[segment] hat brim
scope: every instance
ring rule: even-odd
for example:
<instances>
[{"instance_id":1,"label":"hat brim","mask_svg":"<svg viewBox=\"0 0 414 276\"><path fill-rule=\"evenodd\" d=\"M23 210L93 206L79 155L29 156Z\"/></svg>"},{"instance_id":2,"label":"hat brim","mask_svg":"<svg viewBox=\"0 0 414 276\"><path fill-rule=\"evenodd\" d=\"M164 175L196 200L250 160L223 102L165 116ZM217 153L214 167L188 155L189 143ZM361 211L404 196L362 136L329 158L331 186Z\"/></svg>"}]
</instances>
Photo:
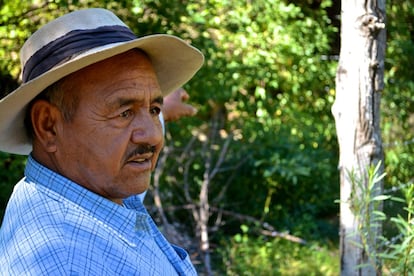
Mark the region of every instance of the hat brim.
<instances>
[{"instance_id":1,"label":"hat brim","mask_svg":"<svg viewBox=\"0 0 414 276\"><path fill-rule=\"evenodd\" d=\"M95 63L135 48L143 49L151 60L162 92L164 96L177 89L183 85L192 78L202 65L204 60L202 53L198 50L175 36L159 34L147 36L126 42L110 44L87 51L55 67L34 79L22 85L4 98L0 100L0 150L6 152L17 154L26 155L30 153L32 149L32 143L27 135L24 123L24 119L27 107L30 102L34 98L46 88L55 82L70 74Z\"/></svg>"}]
</instances>

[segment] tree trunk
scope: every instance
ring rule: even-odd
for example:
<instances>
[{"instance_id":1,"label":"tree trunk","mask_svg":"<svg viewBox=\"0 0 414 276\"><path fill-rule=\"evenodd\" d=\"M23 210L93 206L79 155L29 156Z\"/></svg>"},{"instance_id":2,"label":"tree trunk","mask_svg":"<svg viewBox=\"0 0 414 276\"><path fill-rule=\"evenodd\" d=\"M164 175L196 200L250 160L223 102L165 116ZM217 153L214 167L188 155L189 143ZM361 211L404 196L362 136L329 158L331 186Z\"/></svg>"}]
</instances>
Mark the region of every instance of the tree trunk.
<instances>
[{"instance_id":1,"label":"tree trunk","mask_svg":"<svg viewBox=\"0 0 414 276\"><path fill-rule=\"evenodd\" d=\"M341 261L341 275L377 275L381 274L380 266L375 256L375 240L381 233L381 227L375 227L368 235L374 235L366 239L371 242L365 247L358 246L363 242L359 233L361 221L353 208L354 200L362 200L361 190L355 184L355 178L366 188L368 181L368 168L383 160L383 153L380 128L380 93L383 89L383 82L385 47L385 0L367 0L363 1L353 0L342 0L341 23L341 47L339 63L336 78L336 98L332 110L335 119L340 152L339 164L340 176L340 239ZM378 192L382 192L382 181L376 183ZM383 173L383 167L380 167L379 175Z\"/></svg>"}]
</instances>

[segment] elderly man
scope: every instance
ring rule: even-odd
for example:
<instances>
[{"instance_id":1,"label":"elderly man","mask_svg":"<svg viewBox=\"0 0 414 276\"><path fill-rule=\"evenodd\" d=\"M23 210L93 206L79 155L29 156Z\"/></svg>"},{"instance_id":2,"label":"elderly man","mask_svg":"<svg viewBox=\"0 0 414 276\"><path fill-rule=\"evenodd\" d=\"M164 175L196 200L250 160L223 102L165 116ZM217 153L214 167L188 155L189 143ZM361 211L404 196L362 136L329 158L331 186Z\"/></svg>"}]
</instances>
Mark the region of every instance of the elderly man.
<instances>
[{"instance_id":1,"label":"elderly man","mask_svg":"<svg viewBox=\"0 0 414 276\"><path fill-rule=\"evenodd\" d=\"M138 196L148 188L151 174L163 145L163 131L159 116L163 108L163 98L189 80L202 65L203 57L199 51L178 38L166 35L155 35L138 38L111 12L101 9L90 9L73 12L47 24L31 36L21 50L23 84L0 101L0 151L29 155L24 178L17 184L8 204L0 234L0 275L192 275L196 273L185 250L169 243L158 230Z\"/></svg>"}]
</instances>

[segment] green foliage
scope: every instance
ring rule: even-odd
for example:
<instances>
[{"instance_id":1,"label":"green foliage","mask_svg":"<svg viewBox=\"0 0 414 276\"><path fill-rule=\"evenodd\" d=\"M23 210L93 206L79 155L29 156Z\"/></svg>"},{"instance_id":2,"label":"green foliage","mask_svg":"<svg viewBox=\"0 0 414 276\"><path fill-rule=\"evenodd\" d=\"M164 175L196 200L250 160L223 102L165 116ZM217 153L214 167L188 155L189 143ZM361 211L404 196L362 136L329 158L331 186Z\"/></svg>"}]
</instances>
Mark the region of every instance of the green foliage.
<instances>
[{"instance_id":1,"label":"green foliage","mask_svg":"<svg viewBox=\"0 0 414 276\"><path fill-rule=\"evenodd\" d=\"M406 212L404 217L402 213L394 217L391 217L390 221L398 228L398 235L390 239L385 239L384 253L380 256L384 259L384 270L390 275L412 275L414 272L414 226L412 222L414 214L414 185L412 184L403 188L404 198L400 198L394 199L405 203L404 211Z\"/></svg>"},{"instance_id":2,"label":"green foliage","mask_svg":"<svg viewBox=\"0 0 414 276\"><path fill-rule=\"evenodd\" d=\"M248 234L249 227L242 225L242 232L235 235L228 241L223 241L223 247L228 250L223 252L224 260L222 270L225 275L304 275L339 275L339 252L328 244L321 245L317 243L303 245L289 241L277 238L272 238L256 237ZM232 246L226 246L229 242Z\"/></svg>"},{"instance_id":3,"label":"green foliage","mask_svg":"<svg viewBox=\"0 0 414 276\"><path fill-rule=\"evenodd\" d=\"M330 106L333 102L335 63L329 60L329 39L334 30L324 9L313 10L282 1L262 1L251 3L236 1L194 1L186 3L186 9L177 8L174 17L164 10L163 0L153 5L142 4L135 11L158 14L161 10L162 16L179 19L179 24L174 25L165 19L172 32L188 38L203 51L206 57L206 64L187 87L193 101L200 105L198 118L181 121L169 126L174 142L174 151L181 154L193 139L190 133L202 133L206 137L211 137L212 122L218 118L220 131L234 137L224 165L229 168L241 163L236 171L223 171L213 179L212 187L219 187L230 179L224 199L215 206L277 222L280 227L306 235L317 235L318 223L314 223L315 217L329 216L338 212L337 207L333 202L339 190L336 166L337 147L333 121L330 114ZM190 168L192 195L196 195L202 179L205 166L205 150L210 150L217 160L224 139L217 137L207 148L199 139L189 155L177 166L175 158L169 158L167 178L162 185L166 198L171 198L173 205L185 202L176 187L185 182L186 162L192 162ZM154 23L144 21L148 17L139 17L141 26L150 26ZM212 188L210 195L213 203L220 190ZM330 1L324 1L324 7L329 6ZM172 174L175 180L169 183ZM177 192L172 197L171 189Z\"/></svg>"},{"instance_id":4,"label":"green foliage","mask_svg":"<svg viewBox=\"0 0 414 276\"><path fill-rule=\"evenodd\" d=\"M390 275L409 275L413 273L413 254L411 249L413 245L413 228L412 223L413 201L412 167L414 163L413 125L414 99L413 89L414 85L414 70L412 66L412 57L414 53L414 20L414 5L410 0L387 1L387 36L386 73L385 77L386 85L383 95L382 107L383 135L386 157L385 161L387 174L386 183L392 193L402 191L402 198L399 194L395 199L398 203L388 202L386 206L395 206L388 210L387 217L385 224L390 233L385 233L384 251L382 255L384 272Z\"/></svg>"},{"instance_id":5,"label":"green foliage","mask_svg":"<svg viewBox=\"0 0 414 276\"><path fill-rule=\"evenodd\" d=\"M414 214L414 185L411 184L401 188L405 198L388 195L377 190L379 189L378 183L384 178L385 174L379 176L378 171L381 164L377 164L377 166L370 168L368 182L365 188L360 180L353 179L353 183L358 190L361 196L352 201L353 210L359 222L359 227L358 232L354 234L359 236L361 243L357 245L362 247L370 260L377 271L382 271L388 275L411 275L414 271L414 226L412 222ZM393 217L387 216L382 210L382 205L391 200L403 203L405 215L401 212ZM378 232L384 222L394 225L398 230L396 235L390 237Z\"/></svg>"},{"instance_id":6,"label":"green foliage","mask_svg":"<svg viewBox=\"0 0 414 276\"><path fill-rule=\"evenodd\" d=\"M412 167L414 163L414 148L413 143L414 139L412 129L414 125L413 115L414 109L414 69L412 66L412 57L414 54L414 5L411 1L399 0L397 1L387 1L387 50L385 64L385 89L383 95L382 108L382 118L383 138L385 146L386 159L385 162L387 173L387 182L389 186L398 186L402 183L407 183L411 181L412 177Z\"/></svg>"},{"instance_id":7,"label":"green foliage","mask_svg":"<svg viewBox=\"0 0 414 276\"><path fill-rule=\"evenodd\" d=\"M350 207L358 223L358 228L356 233L348 233L351 235L357 235L359 243L354 245L362 248L364 252L368 255L368 263L362 265L371 265L376 271L380 271L381 267L381 263L377 256L381 246L382 234L381 232L382 224L386 219L386 215L382 210L383 202L391 197L382 194L382 182L385 174L378 175L382 165L380 161L375 167L371 166L368 170L368 178L366 181L353 172L348 172L352 185L352 193L349 200Z\"/></svg>"},{"instance_id":8,"label":"green foliage","mask_svg":"<svg viewBox=\"0 0 414 276\"><path fill-rule=\"evenodd\" d=\"M387 37L386 72L385 76L386 86L383 94L382 109L383 138L385 145L385 161L387 174L386 183L392 193L402 191L402 196L394 197L394 202L387 202L386 206L395 206L388 210L385 225L390 233L385 233L384 251L382 255L384 272L390 275L409 275L413 273L413 254L411 249L413 245L413 227L412 223L413 199L412 168L414 164L413 123L414 101L414 70L412 66L412 57L414 53L414 5L411 1L400 0L396 1L387 1Z\"/></svg>"}]
</instances>

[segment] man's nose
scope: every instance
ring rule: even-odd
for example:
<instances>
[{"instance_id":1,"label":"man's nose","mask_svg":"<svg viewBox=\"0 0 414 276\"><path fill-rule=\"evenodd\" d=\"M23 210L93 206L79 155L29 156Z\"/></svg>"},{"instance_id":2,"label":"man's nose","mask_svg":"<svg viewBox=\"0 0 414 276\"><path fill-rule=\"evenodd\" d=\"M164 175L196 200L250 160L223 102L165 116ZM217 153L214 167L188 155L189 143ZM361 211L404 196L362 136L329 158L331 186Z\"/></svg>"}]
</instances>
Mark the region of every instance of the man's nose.
<instances>
[{"instance_id":1,"label":"man's nose","mask_svg":"<svg viewBox=\"0 0 414 276\"><path fill-rule=\"evenodd\" d=\"M131 142L138 144L141 143L146 143L152 145L157 145L163 142L163 138L162 127L158 117L148 113L146 114L141 114L134 119L133 125L133 129L131 137Z\"/></svg>"}]
</instances>

